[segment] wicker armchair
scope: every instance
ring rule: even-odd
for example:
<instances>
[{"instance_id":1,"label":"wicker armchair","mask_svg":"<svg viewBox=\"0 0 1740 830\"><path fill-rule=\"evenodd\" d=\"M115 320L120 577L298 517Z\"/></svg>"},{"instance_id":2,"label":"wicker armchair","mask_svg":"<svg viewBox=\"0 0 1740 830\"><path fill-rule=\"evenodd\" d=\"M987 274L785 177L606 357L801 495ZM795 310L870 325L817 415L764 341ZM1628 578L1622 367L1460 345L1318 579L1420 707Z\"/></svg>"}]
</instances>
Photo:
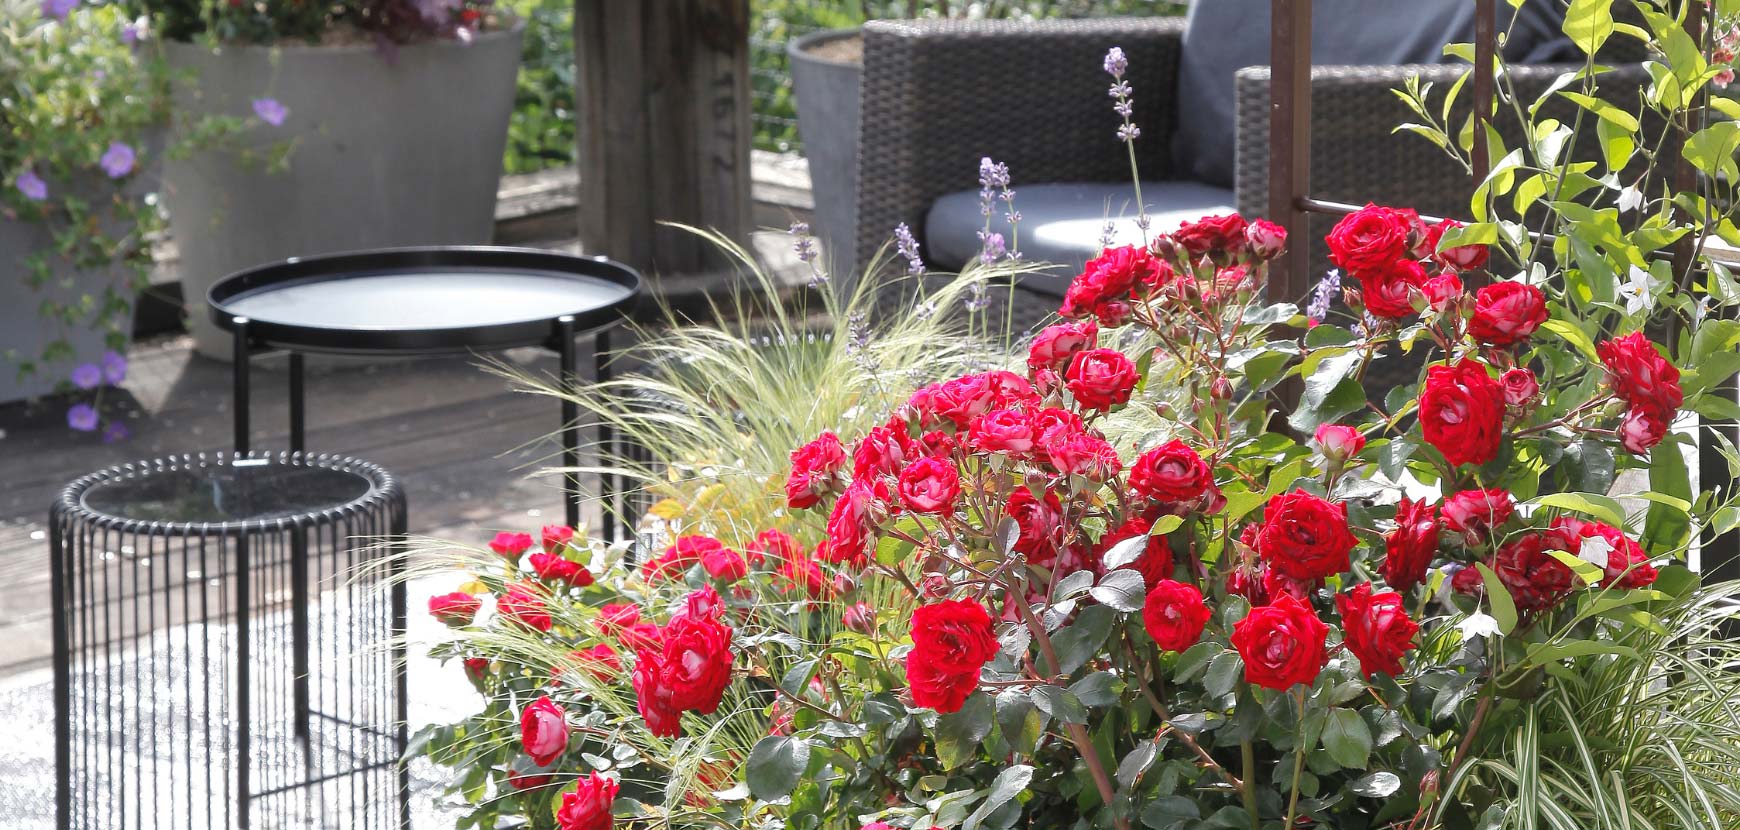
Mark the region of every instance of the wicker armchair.
<instances>
[{"instance_id":1,"label":"wicker armchair","mask_svg":"<svg viewBox=\"0 0 1740 830\"><path fill-rule=\"evenodd\" d=\"M1173 166L1170 137L1179 117L1174 100L1184 26L1182 18L1106 18L1068 21L875 21L865 25L856 261L867 264L888 242L893 227L903 222L922 240L926 211L939 196L976 187L977 159L986 155L1008 164L1019 185L1058 181L1121 182L1130 177L1128 158L1112 138L1119 121L1101 91L1108 83L1100 65L1105 51L1116 44L1128 53L1142 139L1136 143L1143 179L1166 179ZM1311 191L1318 198L1363 204L1367 201L1412 206L1426 214L1465 216L1471 187L1468 173L1427 140L1394 129L1415 116L1392 92L1414 75L1446 89L1465 68L1459 65L1421 66L1318 66L1313 68ZM1257 66L1237 74L1236 206L1249 217L1264 212L1267 200L1269 71ZM1633 110L1646 74L1633 64L1601 77L1603 96ZM1529 100L1574 66L1510 66L1509 75L1519 94ZM1056 308L1056 296L1030 290L1016 300L1015 318L1026 328ZM1511 147L1521 140L1512 118L1497 120ZM1307 236L1315 240L1314 262L1324 263L1320 228ZM1640 61L1640 54L1602 55L1608 63ZM1569 122L1575 105L1563 100L1558 116ZM1592 158L1594 131L1586 130L1590 145L1576 150Z\"/></svg>"}]
</instances>

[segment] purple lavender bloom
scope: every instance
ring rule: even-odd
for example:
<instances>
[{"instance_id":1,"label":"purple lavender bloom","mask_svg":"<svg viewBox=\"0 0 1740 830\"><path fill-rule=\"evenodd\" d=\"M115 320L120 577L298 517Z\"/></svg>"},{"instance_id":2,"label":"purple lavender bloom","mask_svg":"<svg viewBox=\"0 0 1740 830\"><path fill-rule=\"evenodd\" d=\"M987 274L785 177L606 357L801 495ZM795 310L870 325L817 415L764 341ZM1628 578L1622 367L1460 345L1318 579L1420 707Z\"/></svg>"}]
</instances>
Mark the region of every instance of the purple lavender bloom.
<instances>
[{"instance_id":1,"label":"purple lavender bloom","mask_svg":"<svg viewBox=\"0 0 1740 830\"><path fill-rule=\"evenodd\" d=\"M810 235L811 231L809 224L802 222L793 222L789 228L789 234L795 238L794 250L800 261L807 263L812 262L816 259L818 253L815 246L815 239Z\"/></svg>"},{"instance_id":2,"label":"purple lavender bloom","mask_svg":"<svg viewBox=\"0 0 1740 830\"><path fill-rule=\"evenodd\" d=\"M1306 309L1308 321L1313 326L1321 323L1326 317L1335 296L1340 295L1341 275L1339 270L1331 269L1319 282L1315 288Z\"/></svg>"},{"instance_id":3,"label":"purple lavender bloom","mask_svg":"<svg viewBox=\"0 0 1740 830\"><path fill-rule=\"evenodd\" d=\"M118 179L125 176L133 170L136 160L136 153L130 146L123 142L116 141L111 143L100 160L100 165L104 172L112 179Z\"/></svg>"},{"instance_id":4,"label":"purple lavender bloom","mask_svg":"<svg viewBox=\"0 0 1740 830\"><path fill-rule=\"evenodd\" d=\"M1121 78L1128 68L1128 60L1123 50L1119 47L1114 46L1109 49L1104 59L1104 70L1115 78Z\"/></svg>"},{"instance_id":5,"label":"purple lavender bloom","mask_svg":"<svg viewBox=\"0 0 1740 830\"><path fill-rule=\"evenodd\" d=\"M80 403L72 406L67 412L67 422L69 427L74 430L84 432L94 431L98 427L99 416L96 410L89 404Z\"/></svg>"},{"instance_id":6,"label":"purple lavender bloom","mask_svg":"<svg viewBox=\"0 0 1740 830\"><path fill-rule=\"evenodd\" d=\"M1131 142L1140 137L1141 133L1139 128L1133 124L1126 123L1118 128L1117 134L1120 141Z\"/></svg>"},{"instance_id":7,"label":"purple lavender bloom","mask_svg":"<svg viewBox=\"0 0 1740 830\"><path fill-rule=\"evenodd\" d=\"M79 5L80 0L42 0L40 7L43 16L57 20L64 19L75 8Z\"/></svg>"},{"instance_id":8,"label":"purple lavender bloom","mask_svg":"<svg viewBox=\"0 0 1740 830\"><path fill-rule=\"evenodd\" d=\"M125 356L113 351L106 351L100 362L103 378L109 385L117 385L125 380L128 369L128 362Z\"/></svg>"},{"instance_id":9,"label":"purple lavender bloom","mask_svg":"<svg viewBox=\"0 0 1740 830\"><path fill-rule=\"evenodd\" d=\"M925 265L920 255L919 246L908 225L902 221L896 228L894 233L897 245L897 253L908 261L908 273L914 275L922 274L925 270Z\"/></svg>"},{"instance_id":10,"label":"purple lavender bloom","mask_svg":"<svg viewBox=\"0 0 1740 830\"><path fill-rule=\"evenodd\" d=\"M47 196L47 187L45 182L32 170L27 169L16 176L15 183L16 188L28 199L32 201L43 201Z\"/></svg>"},{"instance_id":11,"label":"purple lavender bloom","mask_svg":"<svg viewBox=\"0 0 1740 830\"><path fill-rule=\"evenodd\" d=\"M93 363L85 363L74 368L70 374L70 379L77 388L84 390L88 390L98 387L102 382L103 374L101 368Z\"/></svg>"},{"instance_id":12,"label":"purple lavender bloom","mask_svg":"<svg viewBox=\"0 0 1740 830\"><path fill-rule=\"evenodd\" d=\"M254 112L261 120L274 127L283 125L288 113L288 109L274 98L258 98L253 100L252 107Z\"/></svg>"},{"instance_id":13,"label":"purple lavender bloom","mask_svg":"<svg viewBox=\"0 0 1740 830\"><path fill-rule=\"evenodd\" d=\"M122 423L118 421L111 421L104 429L102 435L102 441L107 444L116 443L127 440L130 436L130 430Z\"/></svg>"},{"instance_id":14,"label":"purple lavender bloom","mask_svg":"<svg viewBox=\"0 0 1740 830\"><path fill-rule=\"evenodd\" d=\"M994 263L1006 254L1006 243L1002 234L994 232L979 231L979 235L982 245L981 260L984 264L989 265Z\"/></svg>"},{"instance_id":15,"label":"purple lavender bloom","mask_svg":"<svg viewBox=\"0 0 1740 830\"><path fill-rule=\"evenodd\" d=\"M995 162L989 157L982 157L979 166L979 181L983 189L1006 189L1010 183L1010 177L1009 170L1006 164Z\"/></svg>"}]
</instances>

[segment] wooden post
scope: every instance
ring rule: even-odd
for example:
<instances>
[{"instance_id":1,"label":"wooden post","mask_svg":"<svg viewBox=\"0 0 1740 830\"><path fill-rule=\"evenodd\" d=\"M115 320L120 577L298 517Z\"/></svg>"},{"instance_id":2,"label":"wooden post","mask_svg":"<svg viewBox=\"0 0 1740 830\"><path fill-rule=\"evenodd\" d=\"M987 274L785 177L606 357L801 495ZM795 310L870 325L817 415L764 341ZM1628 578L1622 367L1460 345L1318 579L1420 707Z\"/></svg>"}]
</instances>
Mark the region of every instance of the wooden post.
<instances>
[{"instance_id":1,"label":"wooden post","mask_svg":"<svg viewBox=\"0 0 1740 830\"><path fill-rule=\"evenodd\" d=\"M1271 38L1270 161L1268 191L1268 218L1286 228L1289 242L1287 255L1271 263L1271 299L1278 301L1298 301L1312 285L1310 270L1310 220L1300 201L1309 194L1311 99L1311 50L1312 0L1271 0Z\"/></svg>"},{"instance_id":2,"label":"wooden post","mask_svg":"<svg viewBox=\"0 0 1740 830\"><path fill-rule=\"evenodd\" d=\"M575 0L574 33L576 48L580 242L586 253L606 255L639 268L658 286L661 278L723 272L727 262L712 244L687 231L658 224L673 221L715 230L743 244L751 227L750 166L749 0Z\"/></svg>"}]
</instances>

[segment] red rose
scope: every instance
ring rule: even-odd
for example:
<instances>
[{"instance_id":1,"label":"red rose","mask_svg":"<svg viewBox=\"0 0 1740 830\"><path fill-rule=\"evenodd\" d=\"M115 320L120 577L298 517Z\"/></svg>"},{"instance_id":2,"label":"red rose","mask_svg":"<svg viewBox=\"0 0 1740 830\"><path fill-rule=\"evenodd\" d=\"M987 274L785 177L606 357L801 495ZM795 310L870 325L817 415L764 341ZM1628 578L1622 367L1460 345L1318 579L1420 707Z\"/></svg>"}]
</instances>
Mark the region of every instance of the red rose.
<instances>
[{"instance_id":1,"label":"red rose","mask_svg":"<svg viewBox=\"0 0 1740 830\"><path fill-rule=\"evenodd\" d=\"M1432 504L1424 500L1416 501L1404 498L1398 507L1395 519L1397 527L1386 535L1386 557L1382 565L1382 575L1391 588L1405 592L1424 582L1429 567L1439 550L1439 522Z\"/></svg>"},{"instance_id":2,"label":"red rose","mask_svg":"<svg viewBox=\"0 0 1740 830\"><path fill-rule=\"evenodd\" d=\"M1487 372L1483 365L1466 358L1453 366L1430 366L1419 404L1419 417L1425 440L1441 452L1452 466L1466 464L1484 465L1495 457L1501 443L1504 408L1503 388Z\"/></svg>"},{"instance_id":3,"label":"red rose","mask_svg":"<svg viewBox=\"0 0 1740 830\"><path fill-rule=\"evenodd\" d=\"M1325 646L1329 627L1318 618L1309 606L1288 595L1280 595L1269 605L1255 608L1235 625L1230 640L1245 662L1245 677L1248 682L1278 691L1285 691L1298 684L1313 682L1327 662Z\"/></svg>"},{"instance_id":4,"label":"red rose","mask_svg":"<svg viewBox=\"0 0 1740 830\"><path fill-rule=\"evenodd\" d=\"M1500 548L1491 566L1501 582L1509 592L1517 608L1527 612L1542 611L1555 606L1565 598L1574 586L1574 576L1569 567L1550 554L1552 550L1569 551L1569 541L1564 534L1536 533L1521 536Z\"/></svg>"},{"instance_id":5,"label":"red rose","mask_svg":"<svg viewBox=\"0 0 1740 830\"><path fill-rule=\"evenodd\" d=\"M1474 565L1466 565L1456 570L1450 580L1452 590L1458 593L1473 596L1479 596L1484 589L1484 577ZM1492 562L1489 560L1484 562L1488 567L1492 567Z\"/></svg>"},{"instance_id":6,"label":"red rose","mask_svg":"<svg viewBox=\"0 0 1740 830\"><path fill-rule=\"evenodd\" d=\"M770 559L777 563L790 558L801 558L804 554L802 547L789 535L777 529L768 529L760 533L744 547L751 566L760 566Z\"/></svg>"},{"instance_id":7,"label":"red rose","mask_svg":"<svg viewBox=\"0 0 1740 830\"><path fill-rule=\"evenodd\" d=\"M608 636L613 636L619 631L640 621L641 612L637 605L630 604L607 604L600 609L596 624L600 632Z\"/></svg>"},{"instance_id":8,"label":"red rose","mask_svg":"<svg viewBox=\"0 0 1740 830\"><path fill-rule=\"evenodd\" d=\"M470 624L481 605L481 601L476 597L460 591L431 597L428 603L429 613L439 621L449 626L458 627Z\"/></svg>"},{"instance_id":9,"label":"red rose","mask_svg":"<svg viewBox=\"0 0 1740 830\"><path fill-rule=\"evenodd\" d=\"M1112 349L1095 349L1076 353L1065 373L1065 385L1082 407L1104 411L1128 401L1139 378L1136 367L1122 352Z\"/></svg>"},{"instance_id":10,"label":"red rose","mask_svg":"<svg viewBox=\"0 0 1740 830\"><path fill-rule=\"evenodd\" d=\"M1445 499L1441 511L1445 526L1451 531L1463 534L1473 540L1470 544L1477 544L1493 535L1492 531L1509 519L1514 513L1514 499L1508 491L1498 488L1493 489L1460 491Z\"/></svg>"},{"instance_id":11,"label":"red rose","mask_svg":"<svg viewBox=\"0 0 1740 830\"><path fill-rule=\"evenodd\" d=\"M918 440L922 454L932 457L947 459L952 455L959 446L957 440L948 433L940 430L933 430L923 434Z\"/></svg>"},{"instance_id":12,"label":"red rose","mask_svg":"<svg viewBox=\"0 0 1740 830\"><path fill-rule=\"evenodd\" d=\"M777 572L784 582L780 586L782 594L797 588L807 595L809 599L819 601L833 595L826 576L818 562L805 556L798 556L783 560L780 564Z\"/></svg>"},{"instance_id":13,"label":"red rose","mask_svg":"<svg viewBox=\"0 0 1740 830\"><path fill-rule=\"evenodd\" d=\"M960 493L959 475L953 462L933 457L924 457L907 466L899 475L898 492L905 506L915 512L925 514L951 514Z\"/></svg>"},{"instance_id":14,"label":"red rose","mask_svg":"<svg viewBox=\"0 0 1740 830\"><path fill-rule=\"evenodd\" d=\"M1257 572L1251 568L1241 565L1229 571L1223 582L1226 593L1230 596L1239 596L1244 598L1254 606L1266 605L1268 601L1268 595Z\"/></svg>"},{"instance_id":15,"label":"red rose","mask_svg":"<svg viewBox=\"0 0 1740 830\"><path fill-rule=\"evenodd\" d=\"M1289 596L1308 604L1314 591L1323 586L1323 579L1311 580L1297 579L1282 573L1273 567L1266 566L1261 569L1260 578L1263 595L1269 597Z\"/></svg>"},{"instance_id":16,"label":"red rose","mask_svg":"<svg viewBox=\"0 0 1740 830\"><path fill-rule=\"evenodd\" d=\"M915 705L932 709L943 714L959 711L966 700L978 686L980 678L977 670L966 672L947 672L926 661L915 651L908 655L906 661L906 675Z\"/></svg>"},{"instance_id":17,"label":"red rose","mask_svg":"<svg viewBox=\"0 0 1740 830\"><path fill-rule=\"evenodd\" d=\"M894 475L917 451L909 434L903 429L880 426L871 429L858 444L854 453L853 478L860 481L886 475Z\"/></svg>"},{"instance_id":18,"label":"red rose","mask_svg":"<svg viewBox=\"0 0 1740 830\"><path fill-rule=\"evenodd\" d=\"M1356 274L1361 286L1361 293L1366 310L1376 317L1390 319L1400 319L1414 315L1416 311L1413 305L1412 292L1417 289L1423 293L1427 279L1424 271L1418 263L1412 260L1397 260L1386 266L1375 268Z\"/></svg>"},{"instance_id":19,"label":"red rose","mask_svg":"<svg viewBox=\"0 0 1740 830\"><path fill-rule=\"evenodd\" d=\"M530 534L524 533L502 532L496 535L489 544L492 551L512 561L517 561L520 555L532 546L533 540Z\"/></svg>"},{"instance_id":20,"label":"red rose","mask_svg":"<svg viewBox=\"0 0 1740 830\"><path fill-rule=\"evenodd\" d=\"M863 634L870 634L874 632L876 627L876 612L868 603L858 602L846 610L842 615L842 624L849 630Z\"/></svg>"},{"instance_id":21,"label":"red rose","mask_svg":"<svg viewBox=\"0 0 1740 830\"><path fill-rule=\"evenodd\" d=\"M1049 460L1059 472L1070 475L1079 475L1094 481L1104 481L1121 471L1122 465L1113 447L1106 441L1096 436L1079 432L1047 445Z\"/></svg>"},{"instance_id":22,"label":"red rose","mask_svg":"<svg viewBox=\"0 0 1740 830\"><path fill-rule=\"evenodd\" d=\"M994 409L972 420L967 437L969 445L977 452L1024 456L1034 448L1034 437L1028 417L1020 412L1008 409Z\"/></svg>"},{"instance_id":23,"label":"red rose","mask_svg":"<svg viewBox=\"0 0 1740 830\"><path fill-rule=\"evenodd\" d=\"M1434 312L1443 312L1463 296L1464 286L1459 276L1454 271L1446 271L1425 280L1422 287L1429 309Z\"/></svg>"},{"instance_id":24,"label":"red rose","mask_svg":"<svg viewBox=\"0 0 1740 830\"><path fill-rule=\"evenodd\" d=\"M965 700L977 686L980 670L999 650L989 613L981 604L972 600L944 600L914 609L911 622L913 648L907 658L907 676L917 705L932 708L942 713L957 711Z\"/></svg>"},{"instance_id":25,"label":"red rose","mask_svg":"<svg viewBox=\"0 0 1740 830\"><path fill-rule=\"evenodd\" d=\"M701 564L710 577L729 583L746 576L748 572L747 562L738 552L722 546L704 554L701 560Z\"/></svg>"},{"instance_id":26,"label":"red rose","mask_svg":"<svg viewBox=\"0 0 1740 830\"><path fill-rule=\"evenodd\" d=\"M1474 314L1469 323L1468 332L1476 340L1493 346L1506 347L1526 339L1540 327L1548 318L1544 294L1534 286L1518 282L1496 282L1483 287L1476 294Z\"/></svg>"},{"instance_id":27,"label":"red rose","mask_svg":"<svg viewBox=\"0 0 1740 830\"><path fill-rule=\"evenodd\" d=\"M488 673L490 662L487 658L475 657L462 660L463 668L468 677L475 682L481 682Z\"/></svg>"},{"instance_id":28,"label":"red rose","mask_svg":"<svg viewBox=\"0 0 1740 830\"><path fill-rule=\"evenodd\" d=\"M1628 410L1621 422L1618 432L1622 446L1628 451L1637 455L1645 454L1665 437L1669 425L1649 408L1635 406Z\"/></svg>"},{"instance_id":29,"label":"red rose","mask_svg":"<svg viewBox=\"0 0 1740 830\"><path fill-rule=\"evenodd\" d=\"M1345 504L1330 502L1300 490L1272 497L1266 504L1262 527L1257 537L1257 550L1267 563L1282 574L1298 580L1313 581L1347 571L1350 566L1349 552L1358 544L1348 526Z\"/></svg>"},{"instance_id":30,"label":"red rose","mask_svg":"<svg viewBox=\"0 0 1740 830\"><path fill-rule=\"evenodd\" d=\"M561 805L556 812L556 820L560 830L609 830L612 826L612 805L618 790L618 783L593 771L588 776L577 780L575 791L563 793Z\"/></svg>"},{"instance_id":31,"label":"red rose","mask_svg":"<svg viewBox=\"0 0 1740 830\"><path fill-rule=\"evenodd\" d=\"M601 643L588 648L570 652L569 656L576 669L584 671L598 681L603 682L613 677L622 670L622 664L618 652L608 644Z\"/></svg>"},{"instance_id":32,"label":"red rose","mask_svg":"<svg viewBox=\"0 0 1740 830\"><path fill-rule=\"evenodd\" d=\"M1104 325L1118 325L1127 314L1131 292L1138 283L1151 283L1157 280L1160 262L1142 246L1124 246L1104 249L1100 255L1089 262L1066 290L1060 313L1064 317L1077 319L1091 315L1097 316Z\"/></svg>"},{"instance_id":33,"label":"red rose","mask_svg":"<svg viewBox=\"0 0 1740 830\"><path fill-rule=\"evenodd\" d=\"M574 528L558 525L546 525L541 528L540 536L542 548L547 553L554 553L570 544L574 535Z\"/></svg>"},{"instance_id":34,"label":"red rose","mask_svg":"<svg viewBox=\"0 0 1740 830\"><path fill-rule=\"evenodd\" d=\"M1402 596L1394 591L1373 594L1369 583L1360 583L1350 593L1337 595L1334 600L1341 615L1347 648L1359 659L1362 672L1367 679L1380 672L1394 676L1402 672L1402 655L1416 647L1413 641L1420 627L1406 613Z\"/></svg>"},{"instance_id":35,"label":"red rose","mask_svg":"<svg viewBox=\"0 0 1740 830\"><path fill-rule=\"evenodd\" d=\"M1315 432L1314 439L1324 457L1338 464L1344 464L1358 454L1366 445L1366 438L1357 428L1334 424L1321 424Z\"/></svg>"},{"instance_id":36,"label":"red rose","mask_svg":"<svg viewBox=\"0 0 1740 830\"><path fill-rule=\"evenodd\" d=\"M1098 328L1094 321L1086 320L1081 322L1060 324L1047 327L1036 335L1030 347L1028 366L1031 371L1046 368L1061 372L1077 352L1093 348L1097 341Z\"/></svg>"},{"instance_id":37,"label":"red rose","mask_svg":"<svg viewBox=\"0 0 1740 830\"><path fill-rule=\"evenodd\" d=\"M1552 528L1575 542L1571 552L1584 556L1583 546L1592 538L1600 538L1608 548L1604 562L1596 561L1605 570L1602 584L1627 589L1643 588L1653 584L1658 575L1647 554L1636 541L1629 538L1619 529L1603 523L1587 521L1568 516L1560 516L1553 521Z\"/></svg>"},{"instance_id":38,"label":"red rose","mask_svg":"<svg viewBox=\"0 0 1740 830\"><path fill-rule=\"evenodd\" d=\"M733 657L730 646L735 632L719 619L722 609L717 593L706 586L689 597L686 610L674 616L662 631L662 641L654 647L639 649L633 677L639 711L654 734L671 738L680 733L680 714L689 710L708 715L715 711L730 680Z\"/></svg>"},{"instance_id":39,"label":"red rose","mask_svg":"<svg viewBox=\"0 0 1740 830\"><path fill-rule=\"evenodd\" d=\"M660 556L647 560L641 567L642 576L648 580L654 582L680 575L696 565L702 563L705 557L723 548L723 544L716 539L701 535L687 535L679 537Z\"/></svg>"},{"instance_id":40,"label":"red rose","mask_svg":"<svg viewBox=\"0 0 1740 830\"><path fill-rule=\"evenodd\" d=\"M1510 406L1522 407L1532 402L1539 392L1539 384L1533 372L1525 367L1515 367L1504 372L1500 378L1505 403Z\"/></svg>"},{"instance_id":41,"label":"red rose","mask_svg":"<svg viewBox=\"0 0 1740 830\"><path fill-rule=\"evenodd\" d=\"M547 582L565 582L583 587L592 583L591 574L577 563L567 559L562 554L539 552L528 557L528 562L538 577Z\"/></svg>"},{"instance_id":42,"label":"red rose","mask_svg":"<svg viewBox=\"0 0 1740 830\"><path fill-rule=\"evenodd\" d=\"M1447 218L1431 228L1426 236L1427 250L1432 253L1434 259L1446 267L1462 271L1469 271L1482 267L1488 260L1488 247L1483 244L1473 244L1457 246L1442 250L1438 249L1447 230L1463 227L1462 223Z\"/></svg>"},{"instance_id":43,"label":"red rose","mask_svg":"<svg viewBox=\"0 0 1740 830\"><path fill-rule=\"evenodd\" d=\"M1413 222L1405 212L1369 204L1344 217L1336 224L1327 237L1331 260L1355 276L1388 268L1409 254L1412 244L1410 234L1413 229Z\"/></svg>"},{"instance_id":44,"label":"red rose","mask_svg":"<svg viewBox=\"0 0 1740 830\"><path fill-rule=\"evenodd\" d=\"M1598 346L1597 351L1608 373L1608 381L1616 395L1635 407L1644 408L1663 422L1670 422L1683 402L1679 370L1661 356L1654 345L1639 331L1606 341Z\"/></svg>"},{"instance_id":45,"label":"red rose","mask_svg":"<svg viewBox=\"0 0 1740 830\"><path fill-rule=\"evenodd\" d=\"M1044 565L1054 560L1061 542L1062 520L1062 506L1056 494L1048 491L1042 500L1036 499L1026 486L1017 486L1005 506L1005 512L1017 522L1019 534L1013 550L1023 554L1030 563Z\"/></svg>"},{"instance_id":46,"label":"red rose","mask_svg":"<svg viewBox=\"0 0 1740 830\"><path fill-rule=\"evenodd\" d=\"M1214 251L1229 252L1236 246L1244 243L1247 230L1246 221L1238 213L1204 217L1194 222L1183 222L1179 230L1170 235L1175 243L1193 255L1198 256Z\"/></svg>"},{"instance_id":47,"label":"red rose","mask_svg":"<svg viewBox=\"0 0 1740 830\"><path fill-rule=\"evenodd\" d=\"M657 624L649 621L640 621L624 627L618 633L618 640L625 649L636 652L646 649L658 649L663 642L663 631Z\"/></svg>"},{"instance_id":48,"label":"red rose","mask_svg":"<svg viewBox=\"0 0 1740 830\"><path fill-rule=\"evenodd\" d=\"M836 490L835 474L843 468L846 460L844 450L837 436L831 432L823 432L819 437L792 452L790 456L791 470L785 488L788 505L796 510L814 506L821 497Z\"/></svg>"},{"instance_id":49,"label":"red rose","mask_svg":"<svg viewBox=\"0 0 1740 830\"><path fill-rule=\"evenodd\" d=\"M538 775L530 774L524 770L509 768L506 775L506 783L514 789L522 791L541 788L550 784L555 778L551 775Z\"/></svg>"},{"instance_id":50,"label":"red rose","mask_svg":"<svg viewBox=\"0 0 1740 830\"><path fill-rule=\"evenodd\" d=\"M1136 537L1146 537L1142 551L1134 561L1121 567L1139 571L1143 576L1145 586L1150 589L1172 575L1173 563L1171 550L1164 535L1150 535L1152 525L1150 521L1139 516L1132 516L1116 529L1108 532L1100 539L1092 558L1097 562L1102 562L1106 553L1121 542Z\"/></svg>"},{"instance_id":51,"label":"red rose","mask_svg":"<svg viewBox=\"0 0 1740 830\"><path fill-rule=\"evenodd\" d=\"M553 620L546 610L543 599L530 587L518 583L508 586L497 601L497 612L503 616L535 630L548 633L553 628Z\"/></svg>"},{"instance_id":52,"label":"red rose","mask_svg":"<svg viewBox=\"0 0 1740 830\"><path fill-rule=\"evenodd\" d=\"M564 710L547 696L541 696L522 710L521 721L521 739L524 750L538 767L547 767L567 749L569 736Z\"/></svg>"},{"instance_id":53,"label":"red rose","mask_svg":"<svg viewBox=\"0 0 1740 830\"><path fill-rule=\"evenodd\" d=\"M1180 502L1199 498L1213 483L1212 472L1207 463L1196 451L1180 440L1174 439L1139 456L1131 467L1129 479L1131 488L1137 495L1161 502Z\"/></svg>"},{"instance_id":54,"label":"red rose","mask_svg":"<svg viewBox=\"0 0 1740 830\"><path fill-rule=\"evenodd\" d=\"M1189 648L1198 641L1212 613L1197 588L1169 579L1162 579L1147 594L1142 613L1144 627L1162 650L1179 652Z\"/></svg>"},{"instance_id":55,"label":"red rose","mask_svg":"<svg viewBox=\"0 0 1740 830\"><path fill-rule=\"evenodd\" d=\"M1053 407L1040 410L1030 417L1030 421L1033 433L1040 446L1047 447L1069 436L1084 433L1087 429L1085 424L1079 416L1067 410Z\"/></svg>"},{"instance_id":56,"label":"red rose","mask_svg":"<svg viewBox=\"0 0 1740 830\"><path fill-rule=\"evenodd\" d=\"M1287 237L1287 231L1279 225L1264 219L1257 219L1249 224L1246 230L1246 242L1253 256L1265 260L1278 256L1285 248Z\"/></svg>"},{"instance_id":57,"label":"red rose","mask_svg":"<svg viewBox=\"0 0 1740 830\"><path fill-rule=\"evenodd\" d=\"M822 554L825 560L832 563L851 563L855 566L865 563L877 522L887 514L886 493L867 482L855 480L840 497L831 513L826 526L827 538Z\"/></svg>"}]
</instances>

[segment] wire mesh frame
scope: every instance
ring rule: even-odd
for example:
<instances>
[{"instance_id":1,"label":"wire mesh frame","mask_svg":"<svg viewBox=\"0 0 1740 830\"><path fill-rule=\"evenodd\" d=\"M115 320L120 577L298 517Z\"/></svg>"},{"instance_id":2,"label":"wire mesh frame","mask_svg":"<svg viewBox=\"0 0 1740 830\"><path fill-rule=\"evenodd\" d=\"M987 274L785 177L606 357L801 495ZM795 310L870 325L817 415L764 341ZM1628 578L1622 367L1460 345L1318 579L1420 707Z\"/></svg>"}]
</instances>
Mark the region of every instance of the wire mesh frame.
<instances>
[{"instance_id":1,"label":"wire mesh frame","mask_svg":"<svg viewBox=\"0 0 1740 830\"><path fill-rule=\"evenodd\" d=\"M292 827L409 828L408 772L399 762L408 738L404 649L396 636L405 630L406 589L386 545L406 533L406 503L400 484L380 466L334 455L253 454L172 457L111 467L68 484L51 508L57 827L144 828ZM87 489L119 478L229 463L245 458L353 472L370 480L369 492L341 506L291 517L217 523L143 522L99 514L81 504Z\"/></svg>"}]
</instances>

